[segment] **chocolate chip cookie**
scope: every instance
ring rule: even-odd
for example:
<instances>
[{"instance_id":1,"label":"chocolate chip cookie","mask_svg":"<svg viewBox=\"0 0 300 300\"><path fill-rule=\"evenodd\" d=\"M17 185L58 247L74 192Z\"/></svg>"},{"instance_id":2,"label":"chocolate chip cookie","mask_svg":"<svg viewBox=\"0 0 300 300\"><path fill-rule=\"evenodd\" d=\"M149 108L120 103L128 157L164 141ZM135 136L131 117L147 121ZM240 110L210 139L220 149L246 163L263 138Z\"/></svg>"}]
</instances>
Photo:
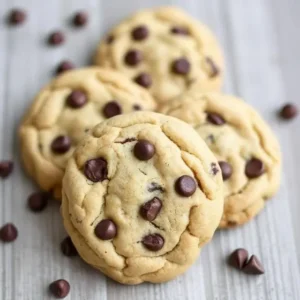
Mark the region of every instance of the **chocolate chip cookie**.
<instances>
[{"instance_id":1,"label":"chocolate chip cookie","mask_svg":"<svg viewBox=\"0 0 300 300\"><path fill-rule=\"evenodd\" d=\"M20 127L21 149L24 164L28 172L44 190L53 191L58 199L61 195L61 183L67 161L77 144L90 129L100 122L118 114L127 113L137 110L151 110L155 108L155 103L149 93L117 72L95 67L69 71L55 79L38 94L23 121Z\"/></svg>"},{"instance_id":2,"label":"chocolate chip cookie","mask_svg":"<svg viewBox=\"0 0 300 300\"><path fill-rule=\"evenodd\" d=\"M272 131L255 110L244 102L234 97L213 93L201 94L195 89L180 96L162 109L164 113L181 119L192 125L214 153L218 160L218 164L222 171L224 182L225 205L220 227L231 227L245 223L254 217L263 209L266 199L270 198L276 191L279 185L281 162L281 157L278 143ZM218 170L217 165L215 172Z\"/></svg>"},{"instance_id":3,"label":"chocolate chip cookie","mask_svg":"<svg viewBox=\"0 0 300 300\"><path fill-rule=\"evenodd\" d=\"M199 135L187 124L174 118L150 112L138 112L115 117L96 126L79 144L68 163L63 181L62 213L65 227L80 255L88 263L115 280L127 284L137 284L144 281L155 282L167 281L182 273L195 261L202 246L211 239L220 221L223 209L222 176L216 159Z\"/></svg>"},{"instance_id":4,"label":"chocolate chip cookie","mask_svg":"<svg viewBox=\"0 0 300 300\"><path fill-rule=\"evenodd\" d=\"M114 68L124 73L131 79L149 91L160 104L183 92L195 82L199 82L202 90L219 90L221 87L224 67L223 58L219 45L211 31L205 26L178 8L172 7L163 7L155 9L145 10L137 13L114 28L100 44L96 53L95 60L96 65Z\"/></svg>"}]
</instances>

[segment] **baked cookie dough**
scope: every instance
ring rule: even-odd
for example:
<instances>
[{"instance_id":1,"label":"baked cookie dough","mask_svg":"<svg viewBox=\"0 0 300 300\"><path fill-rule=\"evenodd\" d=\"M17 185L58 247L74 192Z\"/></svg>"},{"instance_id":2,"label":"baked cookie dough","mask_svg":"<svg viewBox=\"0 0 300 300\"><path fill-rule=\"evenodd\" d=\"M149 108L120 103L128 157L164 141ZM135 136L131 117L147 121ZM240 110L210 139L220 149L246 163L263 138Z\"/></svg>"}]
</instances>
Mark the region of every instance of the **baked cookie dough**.
<instances>
[{"instance_id":1,"label":"baked cookie dough","mask_svg":"<svg viewBox=\"0 0 300 300\"><path fill-rule=\"evenodd\" d=\"M27 171L36 181L42 189L53 192L56 198L61 198L61 183L67 161L77 144L90 129L100 122L118 114L127 113L140 109L150 110L155 109L155 103L149 93L137 85L129 81L125 76L114 71L94 67L70 71L56 78L38 94L26 115L20 127L21 151L24 164Z\"/></svg>"},{"instance_id":2,"label":"baked cookie dough","mask_svg":"<svg viewBox=\"0 0 300 300\"><path fill-rule=\"evenodd\" d=\"M206 142L217 158L222 171L224 182L224 192L225 200L224 211L220 227L232 227L243 224L253 218L263 209L266 199L270 198L277 191L279 184L281 164L281 157L278 143L272 131L255 110L244 102L234 97L215 93L201 94L195 89L182 95L162 108L162 112L180 119L190 124Z\"/></svg>"},{"instance_id":3,"label":"baked cookie dough","mask_svg":"<svg viewBox=\"0 0 300 300\"><path fill-rule=\"evenodd\" d=\"M138 112L122 116L117 116L98 125L80 142L68 164L63 181L62 213L65 227L80 255L88 263L115 280L125 284L137 284L145 281L152 282L161 282L169 280L182 273L195 261L202 246L211 239L220 221L223 209L222 177L216 159L204 142L188 124L174 118L150 112Z\"/></svg>"},{"instance_id":4,"label":"baked cookie dough","mask_svg":"<svg viewBox=\"0 0 300 300\"><path fill-rule=\"evenodd\" d=\"M197 21L180 9L175 7L160 7L139 12L122 22L112 30L100 44L95 55L95 64L116 69L148 90L160 104L180 94L197 81L203 91L220 90L222 82L224 64L220 47L213 34L206 26Z\"/></svg>"}]
</instances>

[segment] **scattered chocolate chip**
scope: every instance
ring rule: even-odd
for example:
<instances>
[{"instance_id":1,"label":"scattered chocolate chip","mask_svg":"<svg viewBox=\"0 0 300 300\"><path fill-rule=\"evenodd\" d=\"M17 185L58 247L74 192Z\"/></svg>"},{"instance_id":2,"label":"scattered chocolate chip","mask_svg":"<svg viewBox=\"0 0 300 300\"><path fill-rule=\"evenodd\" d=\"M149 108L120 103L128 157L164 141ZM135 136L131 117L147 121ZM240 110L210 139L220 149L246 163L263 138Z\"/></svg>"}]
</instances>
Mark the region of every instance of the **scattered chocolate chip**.
<instances>
[{"instance_id":1,"label":"scattered chocolate chip","mask_svg":"<svg viewBox=\"0 0 300 300\"><path fill-rule=\"evenodd\" d=\"M27 16L25 11L21 9L19 9L15 8L17 9L12 9L8 17L8 22L12 25L19 25L23 23L26 19Z\"/></svg>"},{"instance_id":2,"label":"scattered chocolate chip","mask_svg":"<svg viewBox=\"0 0 300 300\"><path fill-rule=\"evenodd\" d=\"M195 179L187 175L183 175L176 180L175 185L175 189L178 194L185 197L189 197L189 196L193 195L196 190L196 184Z\"/></svg>"},{"instance_id":3,"label":"scattered chocolate chip","mask_svg":"<svg viewBox=\"0 0 300 300\"><path fill-rule=\"evenodd\" d=\"M135 66L139 64L143 59L143 55L141 51L137 50L131 50L127 52L124 59L126 64L130 66Z\"/></svg>"},{"instance_id":4,"label":"scattered chocolate chip","mask_svg":"<svg viewBox=\"0 0 300 300\"><path fill-rule=\"evenodd\" d=\"M133 29L131 35L134 40L139 41L143 40L147 38L149 34L149 31L147 27L143 25L139 26L138 26Z\"/></svg>"},{"instance_id":5,"label":"scattered chocolate chip","mask_svg":"<svg viewBox=\"0 0 300 300\"><path fill-rule=\"evenodd\" d=\"M222 125L226 123L224 119L218 114L214 113L207 113L207 121L215 125L219 125L218 126Z\"/></svg>"},{"instance_id":6,"label":"scattered chocolate chip","mask_svg":"<svg viewBox=\"0 0 300 300\"><path fill-rule=\"evenodd\" d=\"M151 200L143 204L140 208L140 213L142 217L146 220L151 221L155 220L155 219L159 213L162 207L162 203L160 199L156 197Z\"/></svg>"},{"instance_id":7,"label":"scattered chocolate chip","mask_svg":"<svg viewBox=\"0 0 300 300\"><path fill-rule=\"evenodd\" d=\"M264 173L264 165L262 161L258 159L254 158L253 158L247 162L245 170L245 173L248 178L256 178L260 176Z\"/></svg>"},{"instance_id":8,"label":"scattered chocolate chip","mask_svg":"<svg viewBox=\"0 0 300 300\"><path fill-rule=\"evenodd\" d=\"M83 11L81 11L77 12L74 16L73 20L73 24L78 27L82 27L82 26L86 25L86 24L88 21L88 15L87 13Z\"/></svg>"},{"instance_id":9,"label":"scattered chocolate chip","mask_svg":"<svg viewBox=\"0 0 300 300\"><path fill-rule=\"evenodd\" d=\"M242 248L239 248L232 252L230 256L229 255L228 263L235 268L240 269L242 269L243 268L245 264L248 259L248 252L247 250Z\"/></svg>"},{"instance_id":10,"label":"scattered chocolate chip","mask_svg":"<svg viewBox=\"0 0 300 300\"><path fill-rule=\"evenodd\" d=\"M138 104L134 104L133 107L134 110L138 111L142 110L142 107Z\"/></svg>"},{"instance_id":11,"label":"scattered chocolate chip","mask_svg":"<svg viewBox=\"0 0 300 300\"><path fill-rule=\"evenodd\" d=\"M175 34L184 35L189 35L189 32L187 28L178 26L175 26L171 28L171 33Z\"/></svg>"},{"instance_id":12,"label":"scattered chocolate chip","mask_svg":"<svg viewBox=\"0 0 300 300\"><path fill-rule=\"evenodd\" d=\"M230 178L232 174L233 171L232 168L231 164L228 163L224 161L219 161L219 165L221 169L222 173L222 176L224 181Z\"/></svg>"},{"instance_id":13,"label":"scattered chocolate chip","mask_svg":"<svg viewBox=\"0 0 300 300\"><path fill-rule=\"evenodd\" d=\"M14 224L10 223L8 223L1 227L0 232L0 240L4 242L10 242L14 241L17 237L18 235L18 231Z\"/></svg>"},{"instance_id":14,"label":"scattered chocolate chip","mask_svg":"<svg viewBox=\"0 0 300 300\"><path fill-rule=\"evenodd\" d=\"M49 35L48 42L50 45L54 45L53 46L62 44L65 40L65 38L64 34L60 31L56 31L54 32Z\"/></svg>"},{"instance_id":15,"label":"scattered chocolate chip","mask_svg":"<svg viewBox=\"0 0 300 300\"><path fill-rule=\"evenodd\" d=\"M172 65L172 69L174 73L181 75L186 75L190 70L190 65L189 61L185 58L180 58L176 60L175 60Z\"/></svg>"},{"instance_id":16,"label":"scattered chocolate chip","mask_svg":"<svg viewBox=\"0 0 300 300\"><path fill-rule=\"evenodd\" d=\"M254 275L260 275L265 273L264 269L261 263L255 255L252 255L249 260L244 266L242 270L244 273Z\"/></svg>"},{"instance_id":17,"label":"scattered chocolate chip","mask_svg":"<svg viewBox=\"0 0 300 300\"><path fill-rule=\"evenodd\" d=\"M234 227L238 225L238 222L237 221L229 220L227 223L228 226L230 227Z\"/></svg>"},{"instance_id":18,"label":"scattered chocolate chip","mask_svg":"<svg viewBox=\"0 0 300 300\"><path fill-rule=\"evenodd\" d=\"M134 149L134 154L136 158L143 161L151 159L155 154L156 151L154 145L148 141L146 140L140 140L135 144Z\"/></svg>"},{"instance_id":19,"label":"scattered chocolate chip","mask_svg":"<svg viewBox=\"0 0 300 300\"><path fill-rule=\"evenodd\" d=\"M118 115L122 114L122 109L120 105L115 101L110 101L105 105L103 109L103 113L106 118L109 118Z\"/></svg>"},{"instance_id":20,"label":"scattered chocolate chip","mask_svg":"<svg viewBox=\"0 0 300 300\"><path fill-rule=\"evenodd\" d=\"M35 192L29 196L27 201L28 203L28 207L34 212L39 212L44 210L47 206L50 194L46 192Z\"/></svg>"},{"instance_id":21,"label":"scattered chocolate chip","mask_svg":"<svg viewBox=\"0 0 300 300\"><path fill-rule=\"evenodd\" d=\"M151 74L145 73L141 73L141 74L137 76L134 80L135 82L145 88L149 88L152 84L152 79L150 75Z\"/></svg>"},{"instance_id":22,"label":"scattered chocolate chip","mask_svg":"<svg viewBox=\"0 0 300 300\"><path fill-rule=\"evenodd\" d=\"M206 61L207 63L210 67L210 75L209 73L210 78L213 78L217 76L218 74L219 76L220 71L216 64L214 62L210 57L206 57Z\"/></svg>"},{"instance_id":23,"label":"scattered chocolate chip","mask_svg":"<svg viewBox=\"0 0 300 300\"><path fill-rule=\"evenodd\" d=\"M64 255L70 257L79 255L70 237L66 237L61 243L61 250Z\"/></svg>"},{"instance_id":24,"label":"scattered chocolate chip","mask_svg":"<svg viewBox=\"0 0 300 300\"><path fill-rule=\"evenodd\" d=\"M111 44L114 40L114 36L110 35L109 35L106 40L107 44Z\"/></svg>"},{"instance_id":25,"label":"scattered chocolate chip","mask_svg":"<svg viewBox=\"0 0 300 300\"><path fill-rule=\"evenodd\" d=\"M219 172L219 170L216 163L211 163L211 166L212 174L215 175Z\"/></svg>"},{"instance_id":26,"label":"scattered chocolate chip","mask_svg":"<svg viewBox=\"0 0 300 300\"><path fill-rule=\"evenodd\" d=\"M67 152L71 147L71 139L67 136L59 136L53 140L51 146L52 151L58 154L63 154Z\"/></svg>"},{"instance_id":27,"label":"scattered chocolate chip","mask_svg":"<svg viewBox=\"0 0 300 300\"><path fill-rule=\"evenodd\" d=\"M152 251L159 251L164 245L164 239L161 235L157 234L150 234L146 236L145 236L142 241L143 245L149 250Z\"/></svg>"},{"instance_id":28,"label":"scattered chocolate chip","mask_svg":"<svg viewBox=\"0 0 300 300\"><path fill-rule=\"evenodd\" d=\"M95 235L99 238L103 240L109 240L113 238L117 235L117 228L115 224L112 220L106 219L101 221L100 221L96 227L95 228Z\"/></svg>"},{"instance_id":29,"label":"scattered chocolate chip","mask_svg":"<svg viewBox=\"0 0 300 300\"><path fill-rule=\"evenodd\" d=\"M290 103L283 106L279 113L282 118L287 120L292 119L296 117L298 113L298 107L297 109L296 105Z\"/></svg>"},{"instance_id":30,"label":"scattered chocolate chip","mask_svg":"<svg viewBox=\"0 0 300 300\"><path fill-rule=\"evenodd\" d=\"M165 191L163 187L157 183L155 182L151 182L148 187L148 189L147 187L148 192L152 192L157 191L163 192Z\"/></svg>"},{"instance_id":31,"label":"scattered chocolate chip","mask_svg":"<svg viewBox=\"0 0 300 300\"><path fill-rule=\"evenodd\" d=\"M84 169L84 173L87 178L93 182L98 182L107 179L108 170L107 169L107 162L105 159L101 158L96 158L98 159L94 159L88 160L85 164Z\"/></svg>"},{"instance_id":32,"label":"scattered chocolate chip","mask_svg":"<svg viewBox=\"0 0 300 300\"><path fill-rule=\"evenodd\" d=\"M1 161L0 164L0 176L1 178L5 178L9 176L12 172L14 167L14 165L12 161Z\"/></svg>"},{"instance_id":33,"label":"scattered chocolate chip","mask_svg":"<svg viewBox=\"0 0 300 300\"><path fill-rule=\"evenodd\" d=\"M63 279L60 279L53 282L49 285L49 290L53 296L54 296L57 298L64 298L68 295L70 290L70 286L69 282Z\"/></svg>"},{"instance_id":34,"label":"scattered chocolate chip","mask_svg":"<svg viewBox=\"0 0 300 300\"><path fill-rule=\"evenodd\" d=\"M87 102L87 96L83 91L79 90L75 90L71 92L71 93L68 97L66 102L68 106L72 107L73 108L80 108L86 104Z\"/></svg>"},{"instance_id":35,"label":"scattered chocolate chip","mask_svg":"<svg viewBox=\"0 0 300 300\"><path fill-rule=\"evenodd\" d=\"M75 68L74 64L71 61L65 60L61 62L58 66L56 70L56 74L60 74L64 72Z\"/></svg>"}]
</instances>

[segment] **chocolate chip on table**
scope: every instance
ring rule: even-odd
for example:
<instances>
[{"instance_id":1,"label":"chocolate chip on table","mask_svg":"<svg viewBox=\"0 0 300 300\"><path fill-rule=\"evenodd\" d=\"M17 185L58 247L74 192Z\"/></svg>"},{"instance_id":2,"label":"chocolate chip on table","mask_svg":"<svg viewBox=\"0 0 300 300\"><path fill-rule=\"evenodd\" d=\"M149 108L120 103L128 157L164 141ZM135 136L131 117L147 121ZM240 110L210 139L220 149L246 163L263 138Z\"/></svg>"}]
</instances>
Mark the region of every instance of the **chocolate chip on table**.
<instances>
[{"instance_id":1,"label":"chocolate chip on table","mask_svg":"<svg viewBox=\"0 0 300 300\"><path fill-rule=\"evenodd\" d=\"M175 185L175 189L178 194L185 197L189 197L189 196L193 195L196 190L196 186L197 186L195 181L194 178L191 177L187 175L183 175L176 180Z\"/></svg>"},{"instance_id":2,"label":"chocolate chip on table","mask_svg":"<svg viewBox=\"0 0 300 300\"><path fill-rule=\"evenodd\" d=\"M152 84L152 79L150 74L146 73L141 73L141 74L137 76L134 80L135 82L145 88L149 88Z\"/></svg>"},{"instance_id":3,"label":"chocolate chip on table","mask_svg":"<svg viewBox=\"0 0 300 300\"><path fill-rule=\"evenodd\" d=\"M215 76L219 75L220 71L216 64L214 62L210 57L206 57L206 61L207 63L210 67L210 72L209 77L212 78L217 77Z\"/></svg>"},{"instance_id":4,"label":"chocolate chip on table","mask_svg":"<svg viewBox=\"0 0 300 300\"><path fill-rule=\"evenodd\" d=\"M12 172L14 167L14 165L12 161L1 161L0 164L0 176L1 178L5 178L9 176Z\"/></svg>"},{"instance_id":5,"label":"chocolate chip on table","mask_svg":"<svg viewBox=\"0 0 300 300\"><path fill-rule=\"evenodd\" d=\"M208 122L218 126L222 125L226 123L225 121L219 114L215 113L207 113L207 120Z\"/></svg>"},{"instance_id":6,"label":"chocolate chip on table","mask_svg":"<svg viewBox=\"0 0 300 300\"><path fill-rule=\"evenodd\" d=\"M227 163L229 162L222 161L220 161L218 162L222 172L222 176L224 181L230 178L232 174L233 171L232 168L231 164Z\"/></svg>"},{"instance_id":7,"label":"chocolate chip on table","mask_svg":"<svg viewBox=\"0 0 300 300\"><path fill-rule=\"evenodd\" d=\"M171 33L181 35L189 35L189 32L187 28L179 26L175 26L171 28Z\"/></svg>"},{"instance_id":8,"label":"chocolate chip on table","mask_svg":"<svg viewBox=\"0 0 300 300\"><path fill-rule=\"evenodd\" d=\"M58 66L56 70L56 74L60 74L66 71L71 70L75 68L75 66L72 62L68 60L65 60L61 62Z\"/></svg>"},{"instance_id":9,"label":"chocolate chip on table","mask_svg":"<svg viewBox=\"0 0 300 300\"><path fill-rule=\"evenodd\" d=\"M102 240L109 240L113 238L117 235L117 228L115 224L112 220L108 219L103 219L105 220L100 221L96 227L95 228L95 235Z\"/></svg>"},{"instance_id":10,"label":"chocolate chip on table","mask_svg":"<svg viewBox=\"0 0 300 300\"><path fill-rule=\"evenodd\" d=\"M246 176L251 179L254 178L256 178L262 175L264 172L265 171L263 162L260 160L256 158L253 158L246 163L245 172Z\"/></svg>"},{"instance_id":11,"label":"chocolate chip on table","mask_svg":"<svg viewBox=\"0 0 300 300\"><path fill-rule=\"evenodd\" d=\"M186 58L182 57L174 61L172 65L172 69L174 73L181 75L185 75L189 73L190 69L190 64L188 60Z\"/></svg>"},{"instance_id":12,"label":"chocolate chip on table","mask_svg":"<svg viewBox=\"0 0 300 300\"><path fill-rule=\"evenodd\" d=\"M77 12L74 16L73 20L73 24L78 27L81 27L87 24L88 20L88 14L84 11L81 11Z\"/></svg>"},{"instance_id":13,"label":"chocolate chip on table","mask_svg":"<svg viewBox=\"0 0 300 300\"><path fill-rule=\"evenodd\" d=\"M246 262L242 270L244 273L254 275L260 275L265 273L264 269L261 263L255 255L252 255L249 260L250 261Z\"/></svg>"},{"instance_id":14,"label":"chocolate chip on table","mask_svg":"<svg viewBox=\"0 0 300 300\"><path fill-rule=\"evenodd\" d=\"M8 223L3 226L3 227L0 228L0 240L4 242L11 242L15 240L18 236L18 231L14 224L10 223Z\"/></svg>"},{"instance_id":15,"label":"chocolate chip on table","mask_svg":"<svg viewBox=\"0 0 300 300\"><path fill-rule=\"evenodd\" d=\"M158 251L163 248L164 244L164 239L161 235L157 234L150 234L146 236L145 236L142 241L143 244L148 250L153 251Z\"/></svg>"},{"instance_id":16,"label":"chocolate chip on table","mask_svg":"<svg viewBox=\"0 0 300 300\"><path fill-rule=\"evenodd\" d=\"M105 159L101 158L95 158L97 159L92 159L87 161L85 164L84 169L84 173L87 178L93 182L98 182L107 179L108 170L107 169L107 163Z\"/></svg>"},{"instance_id":17,"label":"chocolate chip on table","mask_svg":"<svg viewBox=\"0 0 300 300\"><path fill-rule=\"evenodd\" d=\"M49 35L48 42L49 44L54 46L62 44L65 40L65 38L64 34L60 31L56 31L54 32Z\"/></svg>"},{"instance_id":18,"label":"chocolate chip on table","mask_svg":"<svg viewBox=\"0 0 300 300\"><path fill-rule=\"evenodd\" d=\"M154 156L156 151L154 145L148 141L146 140L140 140L135 144L134 149L134 156L140 160L145 161L150 159Z\"/></svg>"},{"instance_id":19,"label":"chocolate chip on table","mask_svg":"<svg viewBox=\"0 0 300 300\"><path fill-rule=\"evenodd\" d=\"M73 108L80 108L86 104L87 102L87 97L85 93L83 91L79 90L73 90L69 96L68 95L67 101L67 105Z\"/></svg>"},{"instance_id":20,"label":"chocolate chip on table","mask_svg":"<svg viewBox=\"0 0 300 300\"><path fill-rule=\"evenodd\" d=\"M110 35L109 35L106 40L107 44L111 44L114 40L114 36Z\"/></svg>"},{"instance_id":21,"label":"chocolate chip on table","mask_svg":"<svg viewBox=\"0 0 300 300\"><path fill-rule=\"evenodd\" d=\"M147 38L149 34L149 31L147 27L143 25L141 25L136 27L132 30L131 35L134 40L139 41L143 40Z\"/></svg>"},{"instance_id":22,"label":"chocolate chip on table","mask_svg":"<svg viewBox=\"0 0 300 300\"><path fill-rule=\"evenodd\" d=\"M12 25L19 25L23 23L26 19L27 16L25 11L21 9L19 9L15 8L17 9L12 9L8 17L8 22Z\"/></svg>"},{"instance_id":23,"label":"chocolate chip on table","mask_svg":"<svg viewBox=\"0 0 300 300\"><path fill-rule=\"evenodd\" d=\"M279 114L281 117L281 118L289 120L290 119L292 119L296 117L298 113L298 109L296 105L289 103L285 105L284 105L280 111Z\"/></svg>"},{"instance_id":24,"label":"chocolate chip on table","mask_svg":"<svg viewBox=\"0 0 300 300\"><path fill-rule=\"evenodd\" d=\"M70 290L70 286L69 282L63 279L60 279L53 282L49 285L49 290L54 297L59 298L59 299L64 298L68 295Z\"/></svg>"},{"instance_id":25,"label":"chocolate chip on table","mask_svg":"<svg viewBox=\"0 0 300 300\"><path fill-rule=\"evenodd\" d=\"M248 259L248 252L247 250L242 248L239 248L237 249L231 253L230 257L229 255L228 263L235 268L239 269L241 270L244 266Z\"/></svg>"},{"instance_id":26,"label":"chocolate chip on table","mask_svg":"<svg viewBox=\"0 0 300 300\"><path fill-rule=\"evenodd\" d=\"M28 203L28 207L34 212L39 212L44 210L47 206L50 195L46 192L35 192L29 196L27 201Z\"/></svg>"},{"instance_id":27,"label":"chocolate chip on table","mask_svg":"<svg viewBox=\"0 0 300 300\"><path fill-rule=\"evenodd\" d=\"M67 152L71 147L71 140L68 136L64 136L63 135L56 137L52 142L51 147L52 151L57 154L63 154Z\"/></svg>"},{"instance_id":28,"label":"chocolate chip on table","mask_svg":"<svg viewBox=\"0 0 300 300\"><path fill-rule=\"evenodd\" d=\"M141 51L137 50L131 50L127 52L124 59L126 64L130 66L135 66L139 64L143 59L143 55Z\"/></svg>"},{"instance_id":29,"label":"chocolate chip on table","mask_svg":"<svg viewBox=\"0 0 300 300\"><path fill-rule=\"evenodd\" d=\"M143 204L140 208L140 213L142 217L146 220L151 221L155 220L155 219L159 213L162 207L162 203L160 199L156 197L151 200Z\"/></svg>"},{"instance_id":30,"label":"chocolate chip on table","mask_svg":"<svg viewBox=\"0 0 300 300\"><path fill-rule=\"evenodd\" d=\"M120 105L115 101L110 101L105 105L103 109L103 113L106 118L109 118L118 115L122 114L122 110Z\"/></svg>"},{"instance_id":31,"label":"chocolate chip on table","mask_svg":"<svg viewBox=\"0 0 300 300\"><path fill-rule=\"evenodd\" d=\"M66 237L61 243L61 250L64 255L70 257L79 255L70 237Z\"/></svg>"},{"instance_id":32,"label":"chocolate chip on table","mask_svg":"<svg viewBox=\"0 0 300 300\"><path fill-rule=\"evenodd\" d=\"M138 111L142 110L142 107L138 104L134 104L133 107L134 110Z\"/></svg>"}]
</instances>

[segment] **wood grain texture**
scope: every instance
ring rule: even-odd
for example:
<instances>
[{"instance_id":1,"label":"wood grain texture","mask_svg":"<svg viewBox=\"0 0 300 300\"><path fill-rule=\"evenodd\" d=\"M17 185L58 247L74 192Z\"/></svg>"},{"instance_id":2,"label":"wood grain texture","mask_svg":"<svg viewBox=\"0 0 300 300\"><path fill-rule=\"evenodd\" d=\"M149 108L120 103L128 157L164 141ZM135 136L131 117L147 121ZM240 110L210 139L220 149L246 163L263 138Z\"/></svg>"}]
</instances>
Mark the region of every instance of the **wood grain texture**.
<instances>
[{"instance_id":1,"label":"wood grain texture","mask_svg":"<svg viewBox=\"0 0 300 300\"><path fill-rule=\"evenodd\" d=\"M300 38L298 33L300 5L296 0L253 0L249 1L237 0L171 0L167 1L153 0L102 1L98 0L54 0L50 1L28 0L0 0L0 158L13 158L16 163L15 173L7 180L0 182L0 224L11 221L16 224L20 232L19 239L14 243L0 246L0 300L31 300L52 299L47 293L48 283L59 278L65 278L71 282L71 292L67 299L77 300L154 299L174 300L178 299L251 300L263 299L278 300L300 299L299 261L300 257L299 204L300 187L298 180L300 141L299 137L300 119L286 124L276 118L276 110L286 101L300 102L297 94L300 45ZM225 50L227 66L225 91L242 96L258 110L270 124L281 141L284 163L282 186L277 196L267 204L266 209L252 222L238 229L217 232L212 242L203 249L201 257L186 274L166 284L143 284L139 286L122 286L108 279L82 262L79 258L69 259L60 254L59 244L65 235L61 222L58 204L53 201L47 210L40 214L32 214L26 207L26 198L36 188L23 172L19 159L19 150L16 132L19 121L37 91L51 78L58 63L67 57L80 66L88 64L98 41L111 26L138 9L155 6L163 4L173 4L181 6L195 17L208 24L216 33ZM257 277L246 276L226 266L225 257L236 247L244 247L261 258L267 274ZM5 17L11 7L25 7L30 17L25 25L19 28L9 28L4 22ZM58 27L66 32L67 42L63 46L53 49L44 44L47 34ZM90 21L86 29L74 29L69 24L70 18L75 11L83 8L89 12Z\"/></svg>"}]
</instances>

